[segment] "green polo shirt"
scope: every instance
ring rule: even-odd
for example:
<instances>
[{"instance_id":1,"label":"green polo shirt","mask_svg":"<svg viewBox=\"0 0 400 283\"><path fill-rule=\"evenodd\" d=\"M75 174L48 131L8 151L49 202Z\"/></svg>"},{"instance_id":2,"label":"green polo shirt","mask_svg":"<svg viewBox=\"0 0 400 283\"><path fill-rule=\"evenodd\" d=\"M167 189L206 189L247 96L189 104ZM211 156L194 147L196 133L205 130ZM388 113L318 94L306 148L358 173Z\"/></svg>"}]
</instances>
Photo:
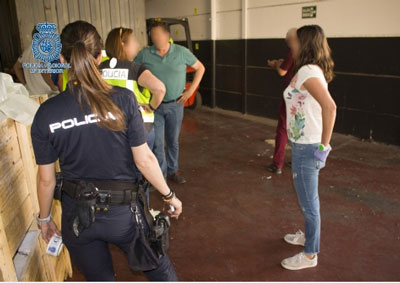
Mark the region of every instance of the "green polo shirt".
<instances>
[{"instance_id":1,"label":"green polo shirt","mask_svg":"<svg viewBox=\"0 0 400 283\"><path fill-rule=\"evenodd\" d=\"M163 57L160 56L154 46L148 47L142 50L135 59L135 62L141 63L166 85L166 94L163 101L170 101L179 98L185 89L186 77L186 67L191 66L196 63L197 59L190 51L190 50L183 46L171 43L168 53Z\"/></svg>"}]
</instances>

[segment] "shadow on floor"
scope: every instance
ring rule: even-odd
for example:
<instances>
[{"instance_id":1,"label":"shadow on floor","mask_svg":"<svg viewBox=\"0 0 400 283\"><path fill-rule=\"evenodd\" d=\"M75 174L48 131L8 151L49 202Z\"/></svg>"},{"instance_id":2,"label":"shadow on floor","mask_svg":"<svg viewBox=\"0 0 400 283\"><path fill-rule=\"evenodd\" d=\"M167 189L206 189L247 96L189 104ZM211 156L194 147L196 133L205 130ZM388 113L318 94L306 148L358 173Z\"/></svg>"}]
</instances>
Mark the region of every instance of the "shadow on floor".
<instances>
[{"instance_id":1,"label":"shadow on floor","mask_svg":"<svg viewBox=\"0 0 400 283\"><path fill-rule=\"evenodd\" d=\"M280 267L280 260L301 251L300 247L290 246L282 240L283 235L303 228L303 219L292 184L290 167L286 166L282 175L272 175L266 169L273 153L273 146L268 140L274 138L275 123L270 120L229 113L219 110L202 109L195 111L186 110L181 137L180 166L188 182L183 185L173 185L184 206L184 212L178 221L174 220L171 230L170 257L181 281L325 281L356 280L381 281L400 280L400 148L376 143L362 142L353 137L335 134L331 143L334 150L329 157L326 168L321 171L319 189L321 202L322 230L321 251L318 268L300 271L286 271ZM124 255L118 248L111 246L117 279L121 281L142 281L147 279L142 275L129 270ZM162 209L162 201L155 191L151 196L152 208ZM85 280L74 266L74 276L70 280ZM287 161L290 161L290 151L287 151Z\"/></svg>"}]
</instances>

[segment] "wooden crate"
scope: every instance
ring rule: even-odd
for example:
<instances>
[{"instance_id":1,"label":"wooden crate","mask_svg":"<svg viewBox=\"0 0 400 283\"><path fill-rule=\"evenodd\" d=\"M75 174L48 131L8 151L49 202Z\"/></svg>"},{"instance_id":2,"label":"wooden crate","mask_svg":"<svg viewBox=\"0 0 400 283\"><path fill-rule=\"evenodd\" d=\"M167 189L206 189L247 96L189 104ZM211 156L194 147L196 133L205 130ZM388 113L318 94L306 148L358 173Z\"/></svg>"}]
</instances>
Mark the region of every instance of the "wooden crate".
<instances>
[{"instance_id":1,"label":"wooden crate","mask_svg":"<svg viewBox=\"0 0 400 283\"><path fill-rule=\"evenodd\" d=\"M36 180L37 166L35 162L30 135L30 128L12 120L8 119L0 123L0 280L5 281L64 281L68 276L72 276L72 269L68 250L64 247L62 253L57 257L50 256L45 254L46 244L42 239L36 225L35 215L39 210L37 195ZM53 200L52 216L57 225L61 228L61 205L59 201ZM30 248L22 250L22 242L33 235L37 235L33 242L29 242ZM15 260L17 269L14 264Z\"/></svg>"}]
</instances>

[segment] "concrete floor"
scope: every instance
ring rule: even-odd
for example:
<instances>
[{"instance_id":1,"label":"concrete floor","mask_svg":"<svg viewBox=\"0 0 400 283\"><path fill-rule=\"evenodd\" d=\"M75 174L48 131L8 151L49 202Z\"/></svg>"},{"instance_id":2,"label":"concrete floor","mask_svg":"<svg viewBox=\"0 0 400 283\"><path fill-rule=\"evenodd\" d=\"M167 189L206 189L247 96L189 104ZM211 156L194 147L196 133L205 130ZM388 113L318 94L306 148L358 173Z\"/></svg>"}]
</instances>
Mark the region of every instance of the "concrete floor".
<instances>
[{"instance_id":1,"label":"concrete floor","mask_svg":"<svg viewBox=\"0 0 400 283\"><path fill-rule=\"evenodd\" d=\"M292 184L290 168L286 166L282 175L271 175L266 169L271 159L276 121L246 116L218 110L201 109L194 111L186 110L181 137L180 167L188 181L183 185L173 185L184 206L182 217L173 221L169 254L181 281L317 281L356 280L381 281L400 280L400 147L360 141L353 137L335 134L331 143L334 149L329 158L326 168L321 171L319 188L321 203L322 225L321 251L318 268L299 271L288 271L280 268L280 260L301 251L301 247L288 245L281 238L287 233L303 229L303 219ZM129 270L122 252L111 245L117 279L121 281L132 281L147 280L139 273L134 273ZM152 208L162 209L162 202L156 192L151 194ZM74 266L74 276L69 280L85 280ZM287 153L287 161L290 161L290 149Z\"/></svg>"}]
</instances>

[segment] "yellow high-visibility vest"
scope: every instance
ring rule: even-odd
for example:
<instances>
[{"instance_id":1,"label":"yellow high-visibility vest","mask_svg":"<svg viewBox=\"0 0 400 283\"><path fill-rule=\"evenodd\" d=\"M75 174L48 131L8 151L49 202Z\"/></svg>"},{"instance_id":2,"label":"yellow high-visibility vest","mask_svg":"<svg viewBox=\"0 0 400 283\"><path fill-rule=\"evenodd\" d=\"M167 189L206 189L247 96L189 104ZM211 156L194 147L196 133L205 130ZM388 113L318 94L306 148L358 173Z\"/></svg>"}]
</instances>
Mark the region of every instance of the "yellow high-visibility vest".
<instances>
[{"instance_id":1,"label":"yellow high-visibility vest","mask_svg":"<svg viewBox=\"0 0 400 283\"><path fill-rule=\"evenodd\" d=\"M139 104L149 104L151 99L151 93L148 89L144 88L140 92L139 86L136 80L127 79L121 78L115 79L108 78L103 76L106 82L107 82L111 85L116 86L127 88L133 92ZM149 113L145 111L141 106L140 108L144 123L154 123L154 113ZM68 82L68 71L65 69L63 73L63 91L65 90ZM109 57L105 56L101 58L101 62L105 62L105 61L109 60Z\"/></svg>"}]
</instances>

